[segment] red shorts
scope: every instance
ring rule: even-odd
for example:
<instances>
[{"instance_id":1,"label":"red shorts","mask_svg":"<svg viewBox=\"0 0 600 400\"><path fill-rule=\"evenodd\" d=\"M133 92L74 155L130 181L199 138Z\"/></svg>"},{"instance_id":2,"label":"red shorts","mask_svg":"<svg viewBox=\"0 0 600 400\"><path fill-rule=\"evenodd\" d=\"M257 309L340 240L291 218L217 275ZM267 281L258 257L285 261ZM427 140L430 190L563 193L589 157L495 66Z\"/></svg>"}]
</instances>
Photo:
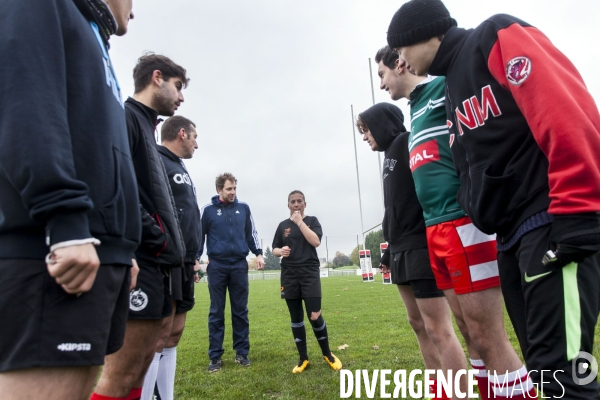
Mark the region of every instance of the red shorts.
<instances>
[{"instance_id":1,"label":"red shorts","mask_svg":"<svg viewBox=\"0 0 600 400\"><path fill-rule=\"evenodd\" d=\"M440 290L454 289L457 294L462 294L480 291L495 287L500 286L498 271L496 242L495 235L487 235L476 228L468 217L458 219L427 227L426 230L430 259L437 285Z\"/></svg>"}]
</instances>

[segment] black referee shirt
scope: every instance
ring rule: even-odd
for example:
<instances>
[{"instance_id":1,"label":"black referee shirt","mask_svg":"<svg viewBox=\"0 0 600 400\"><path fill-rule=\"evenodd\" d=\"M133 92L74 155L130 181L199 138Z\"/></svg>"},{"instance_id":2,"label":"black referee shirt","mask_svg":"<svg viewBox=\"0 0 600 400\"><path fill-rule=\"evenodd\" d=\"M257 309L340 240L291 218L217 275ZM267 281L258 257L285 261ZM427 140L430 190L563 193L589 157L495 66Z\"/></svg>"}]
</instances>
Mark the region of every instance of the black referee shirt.
<instances>
[{"instance_id":1,"label":"black referee shirt","mask_svg":"<svg viewBox=\"0 0 600 400\"><path fill-rule=\"evenodd\" d=\"M272 244L273 248L281 248L285 246L290 246L290 257L282 257L281 266L288 267L315 266L318 268L320 264L317 254L316 248L307 241L298 226L288 218L280 223L276 231ZM303 220L306 225L321 239L323 234L321 226L317 218L312 216L305 216Z\"/></svg>"}]
</instances>

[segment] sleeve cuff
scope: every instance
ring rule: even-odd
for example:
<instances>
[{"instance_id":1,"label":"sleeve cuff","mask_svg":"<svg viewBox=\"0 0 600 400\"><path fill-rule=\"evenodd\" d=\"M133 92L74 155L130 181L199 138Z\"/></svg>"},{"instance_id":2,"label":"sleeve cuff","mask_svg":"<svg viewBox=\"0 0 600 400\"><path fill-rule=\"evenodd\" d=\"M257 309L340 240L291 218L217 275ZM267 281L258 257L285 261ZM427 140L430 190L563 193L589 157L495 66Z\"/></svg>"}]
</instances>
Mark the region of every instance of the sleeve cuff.
<instances>
[{"instance_id":1,"label":"sleeve cuff","mask_svg":"<svg viewBox=\"0 0 600 400\"><path fill-rule=\"evenodd\" d=\"M50 247L58 243L76 240L83 240L92 238L92 234L90 232L87 214L82 212L82 213L59 214L51 218L46 225L46 245Z\"/></svg>"},{"instance_id":2,"label":"sleeve cuff","mask_svg":"<svg viewBox=\"0 0 600 400\"><path fill-rule=\"evenodd\" d=\"M65 242L61 242L54 244L50 247L50 251L51 253L58 249L68 247L82 245L91 243L92 244L96 246L100 245L101 244L100 240L97 239L92 237L92 238L83 239L66 241Z\"/></svg>"}]
</instances>

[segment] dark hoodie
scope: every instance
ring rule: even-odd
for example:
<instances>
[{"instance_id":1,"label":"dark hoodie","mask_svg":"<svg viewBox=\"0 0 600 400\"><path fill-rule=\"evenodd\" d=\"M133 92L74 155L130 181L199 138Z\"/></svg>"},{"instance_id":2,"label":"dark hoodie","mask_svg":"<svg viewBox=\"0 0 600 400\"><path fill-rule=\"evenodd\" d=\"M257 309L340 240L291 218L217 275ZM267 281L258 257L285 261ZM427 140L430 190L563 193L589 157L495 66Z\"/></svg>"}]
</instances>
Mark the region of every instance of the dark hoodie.
<instances>
[{"instance_id":1,"label":"dark hoodie","mask_svg":"<svg viewBox=\"0 0 600 400\"><path fill-rule=\"evenodd\" d=\"M130 265L140 238L140 216L135 176L127 140L125 117L119 87L111 65L107 46L89 20L85 18L72 0L2 1L0 16L0 130L0 259L36 259L41 261L49 251L49 245L94 237L100 239L101 245L96 248L101 263Z\"/></svg>"},{"instance_id":2,"label":"dark hoodie","mask_svg":"<svg viewBox=\"0 0 600 400\"><path fill-rule=\"evenodd\" d=\"M403 124L404 117L400 109L396 106L389 103L379 103L360 114L361 118L367 125L380 150L385 152L385 158L383 164L383 175L384 201L385 211L382 226L384 239L389 243L388 249L392 254L411 249L427 248L423 211L417 198L411 171L409 167L408 134Z\"/></svg>"}]
</instances>

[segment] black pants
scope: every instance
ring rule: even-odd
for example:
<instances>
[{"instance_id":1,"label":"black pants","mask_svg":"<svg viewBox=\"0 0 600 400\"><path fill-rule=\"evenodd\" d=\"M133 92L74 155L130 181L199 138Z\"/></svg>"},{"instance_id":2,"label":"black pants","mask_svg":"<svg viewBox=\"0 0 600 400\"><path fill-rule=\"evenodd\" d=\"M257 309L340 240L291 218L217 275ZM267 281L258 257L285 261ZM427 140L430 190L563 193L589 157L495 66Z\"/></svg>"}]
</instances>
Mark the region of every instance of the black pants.
<instances>
[{"instance_id":1,"label":"black pants","mask_svg":"<svg viewBox=\"0 0 600 400\"><path fill-rule=\"evenodd\" d=\"M561 269L554 270L543 265L541 260L548 248L550 224L525 234L509 251L499 252L498 261L501 283L506 306L520 343L533 383L547 396L561 397L564 391L564 399L600 399L599 392L600 387L595 379L583 385L581 379L589 375L589 371L579 376L577 364L586 361L580 357L579 352L592 353L595 326L600 308L600 255L591 256L579 265L571 264Z\"/></svg>"}]
</instances>

